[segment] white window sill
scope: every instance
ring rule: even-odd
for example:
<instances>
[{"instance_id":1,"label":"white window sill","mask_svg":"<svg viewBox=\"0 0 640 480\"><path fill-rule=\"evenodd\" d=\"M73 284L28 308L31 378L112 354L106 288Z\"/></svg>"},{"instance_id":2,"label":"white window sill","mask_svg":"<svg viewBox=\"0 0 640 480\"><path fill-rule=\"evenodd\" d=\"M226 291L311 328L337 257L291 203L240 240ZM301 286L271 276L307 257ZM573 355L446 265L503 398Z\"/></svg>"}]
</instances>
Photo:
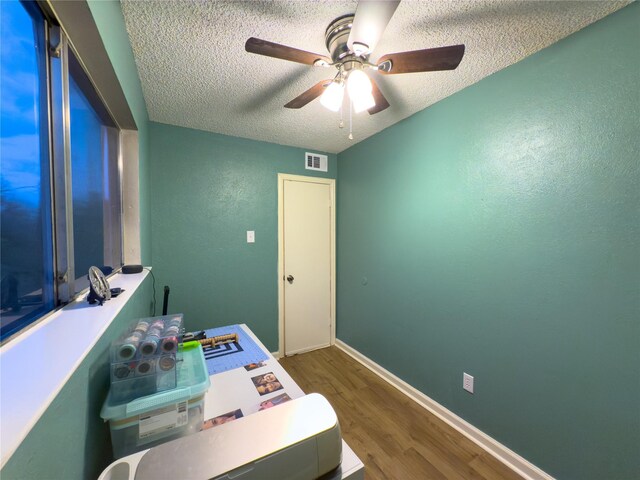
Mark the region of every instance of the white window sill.
<instances>
[{"instance_id":1,"label":"white window sill","mask_svg":"<svg viewBox=\"0 0 640 480\"><path fill-rule=\"evenodd\" d=\"M141 273L125 275L118 273L109 278L110 286L123 288L124 292L100 306L87 304L85 295L56 312L0 348L0 415L2 419L0 430L1 467L3 467L78 367L147 276L148 270Z\"/></svg>"}]
</instances>

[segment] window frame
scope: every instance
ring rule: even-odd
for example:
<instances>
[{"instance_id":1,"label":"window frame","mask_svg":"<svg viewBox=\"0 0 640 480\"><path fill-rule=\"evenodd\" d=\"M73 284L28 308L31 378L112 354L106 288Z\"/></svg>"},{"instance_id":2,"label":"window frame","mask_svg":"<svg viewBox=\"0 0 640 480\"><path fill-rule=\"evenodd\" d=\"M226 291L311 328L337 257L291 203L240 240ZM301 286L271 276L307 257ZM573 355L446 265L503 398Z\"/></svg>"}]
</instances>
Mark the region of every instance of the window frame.
<instances>
[{"instance_id":1,"label":"window frame","mask_svg":"<svg viewBox=\"0 0 640 480\"><path fill-rule=\"evenodd\" d=\"M62 28L56 24L49 27L50 37L50 53L49 60L51 75L52 134L54 193L56 239L55 268L57 306L63 306L88 291L86 287L77 289L76 284L82 273L76 271L75 258L72 174L71 128L70 107L70 84L72 69L81 70L86 77L79 87L95 109L99 117L111 128L116 129L116 140L115 165L109 165L109 170L118 173L116 181L119 211L119 226L118 230L119 252L118 264L111 265L115 273L123 264L123 228L122 161L120 149L122 130L109 111L77 53ZM103 237L108 233L103 229Z\"/></svg>"},{"instance_id":2,"label":"window frame","mask_svg":"<svg viewBox=\"0 0 640 480\"><path fill-rule=\"evenodd\" d=\"M119 246L110 276L119 271L124 263L125 247L123 185L123 129L114 117L84 63L57 19L51 4L20 0L20 4L32 18L36 15L42 18L38 40L45 52L38 56L40 94L39 111L41 128L40 143L40 156L49 156L46 161L42 159L41 181L43 213L46 217L44 224L49 228L43 228L44 267L45 283L49 288L43 288L43 303L38 315L27 315L2 328L0 344L4 345L87 292L87 287L76 292L77 271L75 273L74 256L73 212L69 86L70 78L70 55L74 56L75 68L80 68L88 81L81 88L101 119L108 119L101 132L101 137L107 137L104 127L116 130L109 144L116 149L112 160L105 167L110 174L117 173L116 182L105 187L111 197L115 192L118 198L117 227L102 230L104 241L112 243L119 242Z\"/></svg>"}]
</instances>

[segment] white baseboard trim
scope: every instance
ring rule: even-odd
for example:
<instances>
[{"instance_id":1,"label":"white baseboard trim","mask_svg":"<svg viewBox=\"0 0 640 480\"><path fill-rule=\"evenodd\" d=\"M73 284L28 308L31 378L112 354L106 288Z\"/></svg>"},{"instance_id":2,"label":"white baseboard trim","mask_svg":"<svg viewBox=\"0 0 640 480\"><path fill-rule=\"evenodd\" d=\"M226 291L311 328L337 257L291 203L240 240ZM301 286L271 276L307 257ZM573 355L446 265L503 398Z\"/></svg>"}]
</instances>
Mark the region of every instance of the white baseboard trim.
<instances>
[{"instance_id":1,"label":"white baseboard trim","mask_svg":"<svg viewBox=\"0 0 640 480\"><path fill-rule=\"evenodd\" d=\"M343 351L391 385L471 440L515 472L528 480L555 480L551 476L522 457L483 432L418 390L399 378L339 339L336 339L335 346Z\"/></svg>"}]
</instances>

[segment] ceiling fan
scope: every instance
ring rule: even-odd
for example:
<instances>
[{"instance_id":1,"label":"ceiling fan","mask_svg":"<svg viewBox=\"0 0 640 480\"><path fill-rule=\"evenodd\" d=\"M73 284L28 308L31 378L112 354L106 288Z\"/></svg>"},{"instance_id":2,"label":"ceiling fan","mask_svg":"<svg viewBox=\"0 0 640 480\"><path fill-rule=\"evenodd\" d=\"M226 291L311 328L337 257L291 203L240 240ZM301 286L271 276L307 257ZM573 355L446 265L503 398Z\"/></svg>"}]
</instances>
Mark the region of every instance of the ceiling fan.
<instances>
[{"instance_id":1,"label":"ceiling fan","mask_svg":"<svg viewBox=\"0 0 640 480\"><path fill-rule=\"evenodd\" d=\"M251 37L246 41L245 48L247 52L320 67L336 67L338 71L334 78L321 81L285 105L286 108L299 109L318 97L323 105L333 111L338 111L342 105L345 86L356 113L366 110L372 115L388 108L389 104L375 82L365 73L365 69L371 69L383 74L396 74L448 70L454 70L461 62L465 49L464 44L388 54L384 55L374 62L370 62L370 57L401 0L359 0L355 14L342 15L331 22L325 31L325 41L330 57Z\"/></svg>"}]
</instances>

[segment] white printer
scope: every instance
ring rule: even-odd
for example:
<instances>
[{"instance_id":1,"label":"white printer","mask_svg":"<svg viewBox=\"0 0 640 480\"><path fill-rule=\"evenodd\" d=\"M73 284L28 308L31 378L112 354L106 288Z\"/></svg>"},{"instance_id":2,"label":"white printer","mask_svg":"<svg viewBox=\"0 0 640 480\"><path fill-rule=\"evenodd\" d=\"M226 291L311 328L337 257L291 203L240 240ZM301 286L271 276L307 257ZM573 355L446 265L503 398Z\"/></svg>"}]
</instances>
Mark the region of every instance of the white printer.
<instances>
[{"instance_id":1,"label":"white printer","mask_svg":"<svg viewBox=\"0 0 640 480\"><path fill-rule=\"evenodd\" d=\"M342 440L337 416L328 401L320 394L310 394L269 409L137 453L113 462L102 474L98 480L175 480L179 479L208 480L306 480L319 478L324 475L323 479L363 479L363 469L341 464L344 452L348 459L357 458ZM349 451L343 452L343 444Z\"/></svg>"}]
</instances>

